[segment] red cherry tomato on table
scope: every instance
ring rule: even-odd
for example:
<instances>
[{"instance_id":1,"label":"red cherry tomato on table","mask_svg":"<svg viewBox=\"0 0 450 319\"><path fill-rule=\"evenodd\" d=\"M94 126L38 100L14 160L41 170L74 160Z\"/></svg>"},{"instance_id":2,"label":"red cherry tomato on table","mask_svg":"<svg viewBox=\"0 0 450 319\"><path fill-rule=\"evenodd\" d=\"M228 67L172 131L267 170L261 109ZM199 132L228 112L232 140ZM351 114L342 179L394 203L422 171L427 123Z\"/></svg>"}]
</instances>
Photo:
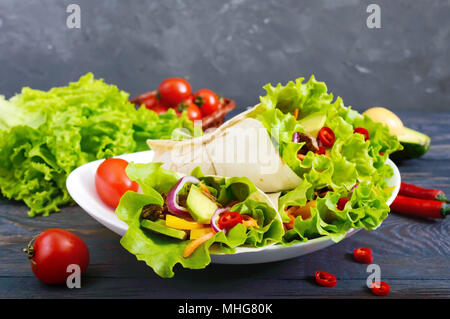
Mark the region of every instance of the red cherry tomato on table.
<instances>
[{"instance_id":1,"label":"red cherry tomato on table","mask_svg":"<svg viewBox=\"0 0 450 319\"><path fill-rule=\"evenodd\" d=\"M390 290L390 286L385 282L384 281L381 281L377 282L373 282L372 285L371 289L372 293L378 296L384 296L388 295Z\"/></svg>"},{"instance_id":2,"label":"red cherry tomato on table","mask_svg":"<svg viewBox=\"0 0 450 319\"><path fill-rule=\"evenodd\" d=\"M191 121L200 120L202 119L202 114L200 108L190 100L185 100L178 105L177 110L178 112L182 112L187 109L187 115L188 117Z\"/></svg>"},{"instance_id":3,"label":"red cherry tomato on table","mask_svg":"<svg viewBox=\"0 0 450 319\"><path fill-rule=\"evenodd\" d=\"M357 133L361 134L365 136L365 141L369 140L369 133L367 129L360 127L354 129L353 133Z\"/></svg>"},{"instance_id":4,"label":"red cherry tomato on table","mask_svg":"<svg viewBox=\"0 0 450 319\"><path fill-rule=\"evenodd\" d=\"M220 102L216 94L212 91L208 89L201 89L194 94L194 103L198 105L201 109L202 115L206 116L215 112L219 107Z\"/></svg>"},{"instance_id":5,"label":"red cherry tomato on table","mask_svg":"<svg viewBox=\"0 0 450 319\"><path fill-rule=\"evenodd\" d=\"M135 181L131 181L126 174L125 170L128 165L128 162L119 158L109 158L100 164L96 171L95 180L96 190L103 201L108 205L114 208L118 205L120 199L123 195L128 190L137 192L139 186Z\"/></svg>"},{"instance_id":6,"label":"red cherry tomato on table","mask_svg":"<svg viewBox=\"0 0 450 319\"><path fill-rule=\"evenodd\" d=\"M357 248L353 250L353 256L355 261L366 264L370 264L373 262L373 258L371 249L370 248L360 247L362 248Z\"/></svg>"},{"instance_id":7,"label":"red cherry tomato on table","mask_svg":"<svg viewBox=\"0 0 450 319\"><path fill-rule=\"evenodd\" d=\"M161 82L158 88L158 92L160 100L162 104L168 107L175 107L182 101L187 99L191 96L192 92L192 88L188 81L184 79L180 78L168 78Z\"/></svg>"},{"instance_id":8,"label":"red cherry tomato on table","mask_svg":"<svg viewBox=\"0 0 450 319\"><path fill-rule=\"evenodd\" d=\"M32 270L36 277L45 283L52 284L64 283L71 272L67 272L67 267L72 264L78 265L82 274L87 269L89 262L89 253L88 248L81 238L72 233L62 229L48 229L37 236L33 244L33 240L24 251L26 252L31 262Z\"/></svg>"},{"instance_id":9,"label":"red cherry tomato on table","mask_svg":"<svg viewBox=\"0 0 450 319\"><path fill-rule=\"evenodd\" d=\"M337 278L333 275L329 273L322 271L316 271L315 274L315 279L318 284L325 287L335 287L337 283Z\"/></svg>"},{"instance_id":10,"label":"red cherry tomato on table","mask_svg":"<svg viewBox=\"0 0 450 319\"><path fill-rule=\"evenodd\" d=\"M242 219L241 215L237 212L226 212L221 214L218 221L218 225L220 229L229 230L231 229L239 223L242 223Z\"/></svg>"},{"instance_id":11,"label":"red cherry tomato on table","mask_svg":"<svg viewBox=\"0 0 450 319\"><path fill-rule=\"evenodd\" d=\"M332 147L335 141L335 135L332 129L328 127L323 127L319 130L318 134L318 138L319 140L323 145L324 146L328 148Z\"/></svg>"}]
</instances>

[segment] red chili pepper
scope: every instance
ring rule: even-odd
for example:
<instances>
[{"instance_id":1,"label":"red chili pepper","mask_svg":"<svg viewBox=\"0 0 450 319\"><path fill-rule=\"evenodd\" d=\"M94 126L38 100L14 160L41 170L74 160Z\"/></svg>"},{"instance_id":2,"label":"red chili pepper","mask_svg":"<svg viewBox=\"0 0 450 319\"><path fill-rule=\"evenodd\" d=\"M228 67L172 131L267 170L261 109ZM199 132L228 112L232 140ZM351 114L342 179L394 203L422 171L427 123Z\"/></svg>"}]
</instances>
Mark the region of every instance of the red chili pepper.
<instances>
[{"instance_id":1,"label":"red chili pepper","mask_svg":"<svg viewBox=\"0 0 450 319\"><path fill-rule=\"evenodd\" d=\"M373 282L372 285L371 289L372 293L378 296L384 296L388 295L390 290L390 286L385 282L384 281L381 281L377 282Z\"/></svg>"},{"instance_id":2,"label":"red chili pepper","mask_svg":"<svg viewBox=\"0 0 450 319\"><path fill-rule=\"evenodd\" d=\"M373 262L373 258L371 249L369 248L361 247L353 250L353 256L355 260L355 261L366 264L370 264Z\"/></svg>"},{"instance_id":3,"label":"red chili pepper","mask_svg":"<svg viewBox=\"0 0 450 319\"><path fill-rule=\"evenodd\" d=\"M235 226L239 223L242 223L242 219L241 215L237 212L226 212L221 214L218 221L218 225L220 229L222 229L229 230Z\"/></svg>"},{"instance_id":4,"label":"red chili pepper","mask_svg":"<svg viewBox=\"0 0 450 319\"><path fill-rule=\"evenodd\" d=\"M329 273L322 271L316 271L315 274L315 281L320 285L326 287L335 287L337 283L337 278L333 275Z\"/></svg>"},{"instance_id":5,"label":"red chili pepper","mask_svg":"<svg viewBox=\"0 0 450 319\"><path fill-rule=\"evenodd\" d=\"M357 133L361 134L365 136L365 141L369 140L369 134L368 130L362 127L359 127L354 129L353 133Z\"/></svg>"},{"instance_id":6,"label":"red chili pepper","mask_svg":"<svg viewBox=\"0 0 450 319\"><path fill-rule=\"evenodd\" d=\"M329 148L332 147L335 141L335 135L332 129L328 127L322 127L318 133L318 137L320 141L323 145L324 146Z\"/></svg>"},{"instance_id":7,"label":"red chili pepper","mask_svg":"<svg viewBox=\"0 0 450 319\"><path fill-rule=\"evenodd\" d=\"M420 187L415 185L409 184L402 182L400 187L399 194L402 195L416 198L432 200L445 201L447 200L444 192L440 190L436 189L429 189Z\"/></svg>"},{"instance_id":8,"label":"red chili pepper","mask_svg":"<svg viewBox=\"0 0 450 319\"><path fill-rule=\"evenodd\" d=\"M337 203L337 207L339 210L343 210L344 209L346 204L349 200L347 197L343 197L345 198L340 198Z\"/></svg>"},{"instance_id":9,"label":"red chili pepper","mask_svg":"<svg viewBox=\"0 0 450 319\"><path fill-rule=\"evenodd\" d=\"M450 211L450 207L447 203L442 201L428 200L409 197L401 195L398 195L394 201L390 206L392 210L396 212L405 214L431 218L444 218Z\"/></svg>"},{"instance_id":10,"label":"red chili pepper","mask_svg":"<svg viewBox=\"0 0 450 319\"><path fill-rule=\"evenodd\" d=\"M317 152L315 153L321 155L322 155L326 154L326 148L323 146L319 146L319 148Z\"/></svg>"}]
</instances>

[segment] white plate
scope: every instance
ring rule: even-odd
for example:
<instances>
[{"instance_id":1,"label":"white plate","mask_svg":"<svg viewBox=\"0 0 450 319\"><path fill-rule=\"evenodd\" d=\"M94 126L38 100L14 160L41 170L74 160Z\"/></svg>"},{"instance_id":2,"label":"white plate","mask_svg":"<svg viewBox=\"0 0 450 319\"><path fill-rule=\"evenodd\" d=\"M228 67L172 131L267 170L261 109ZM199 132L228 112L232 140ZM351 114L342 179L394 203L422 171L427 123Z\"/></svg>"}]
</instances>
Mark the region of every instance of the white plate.
<instances>
[{"instance_id":1,"label":"white plate","mask_svg":"<svg viewBox=\"0 0 450 319\"><path fill-rule=\"evenodd\" d=\"M68 177L66 183L69 193L76 203L97 221L122 237L128 228L127 224L118 219L113 209L103 203L96 191L95 186L94 179L97 168L103 160L100 160L88 163L74 170ZM271 262L298 257L324 248L334 244L332 240L325 236L302 243L295 244L288 246L273 245L260 249L243 249L239 252L234 254L215 254L211 256L213 263L228 264L247 264ZM395 186L393 193L387 204L390 205L397 195L400 187L400 174L398 169L394 163L388 159L386 163L393 168L394 174L387 182L390 187ZM147 163L152 161L153 155L152 151L134 153L117 156L130 162L141 163ZM350 230L346 236L347 238L359 230Z\"/></svg>"}]
</instances>

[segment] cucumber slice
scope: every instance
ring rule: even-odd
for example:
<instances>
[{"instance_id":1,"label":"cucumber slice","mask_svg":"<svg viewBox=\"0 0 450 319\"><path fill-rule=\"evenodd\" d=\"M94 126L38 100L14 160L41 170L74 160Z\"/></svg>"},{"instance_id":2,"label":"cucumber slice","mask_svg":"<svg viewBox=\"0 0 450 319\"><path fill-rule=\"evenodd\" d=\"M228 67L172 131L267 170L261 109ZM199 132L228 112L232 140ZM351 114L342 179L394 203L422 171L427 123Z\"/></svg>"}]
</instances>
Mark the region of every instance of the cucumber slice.
<instances>
[{"instance_id":1,"label":"cucumber slice","mask_svg":"<svg viewBox=\"0 0 450 319\"><path fill-rule=\"evenodd\" d=\"M390 155L390 158L395 161L406 160L410 159L417 158L424 155L429 150L431 141L430 137L422 133L412 129L404 127L401 133L397 135L398 138L404 149L402 151L398 151Z\"/></svg>"},{"instance_id":2,"label":"cucumber slice","mask_svg":"<svg viewBox=\"0 0 450 319\"><path fill-rule=\"evenodd\" d=\"M141 225L143 227L152 231L171 237L182 240L186 239L187 235L186 231L174 229L166 226L164 223L164 221L160 220L154 222L149 220L142 220Z\"/></svg>"},{"instance_id":3,"label":"cucumber slice","mask_svg":"<svg viewBox=\"0 0 450 319\"><path fill-rule=\"evenodd\" d=\"M299 120L299 124L301 124L305 130L305 132L316 138L320 129L325 125L326 117L326 115L322 113L313 113Z\"/></svg>"}]
</instances>

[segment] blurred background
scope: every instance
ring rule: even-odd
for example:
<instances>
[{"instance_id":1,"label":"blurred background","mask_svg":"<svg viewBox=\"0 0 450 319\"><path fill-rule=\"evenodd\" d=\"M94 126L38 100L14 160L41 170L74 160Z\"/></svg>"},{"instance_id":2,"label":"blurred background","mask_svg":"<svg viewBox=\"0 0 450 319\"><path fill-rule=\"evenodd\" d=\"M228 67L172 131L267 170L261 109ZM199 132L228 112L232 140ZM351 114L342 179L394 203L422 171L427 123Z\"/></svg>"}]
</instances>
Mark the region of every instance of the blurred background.
<instances>
[{"instance_id":1,"label":"blurred background","mask_svg":"<svg viewBox=\"0 0 450 319\"><path fill-rule=\"evenodd\" d=\"M206 87L236 100L237 106L234 114L257 103L266 83L285 83L298 77L309 78L313 73L318 80L325 81L335 96L341 96L345 103L361 111L375 105L382 105L396 111L424 109L437 110L450 110L450 1L373 0L369 1L347 0L300 1L296 0L194 0L134 1L50 0L0 0L0 93L9 98L25 86L45 90L74 81L87 72L91 72L134 96L156 88L160 81L169 76L188 77L195 90ZM381 8L381 29L369 29L366 24L368 4L376 2ZM71 2L81 6L81 29L68 29L66 8Z\"/></svg>"}]
</instances>

